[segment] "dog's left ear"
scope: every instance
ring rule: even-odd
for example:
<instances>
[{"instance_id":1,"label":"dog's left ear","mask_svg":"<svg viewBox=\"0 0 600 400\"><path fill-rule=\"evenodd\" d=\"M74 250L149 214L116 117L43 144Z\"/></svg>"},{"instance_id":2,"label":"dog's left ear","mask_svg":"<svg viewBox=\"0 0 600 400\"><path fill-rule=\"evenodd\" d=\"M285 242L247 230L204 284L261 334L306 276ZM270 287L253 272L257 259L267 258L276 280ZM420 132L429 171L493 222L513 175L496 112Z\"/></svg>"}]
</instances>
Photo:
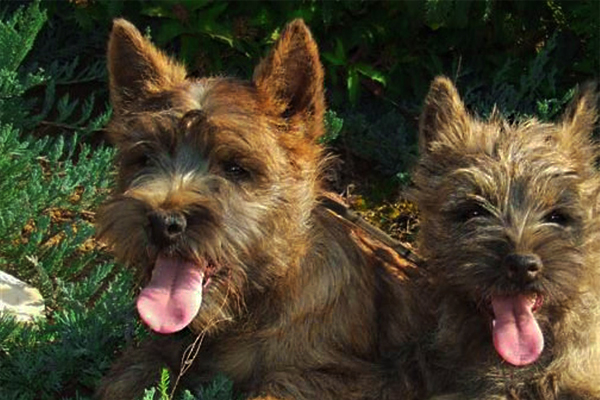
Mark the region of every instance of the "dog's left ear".
<instances>
[{"instance_id":1,"label":"dog's left ear","mask_svg":"<svg viewBox=\"0 0 600 400\"><path fill-rule=\"evenodd\" d=\"M588 82L580 87L577 93L567 109L563 118L564 127L569 130L571 135L582 135L589 137L594 129L598 118L598 110L597 112L598 101L597 82Z\"/></svg>"},{"instance_id":2,"label":"dog's left ear","mask_svg":"<svg viewBox=\"0 0 600 400\"><path fill-rule=\"evenodd\" d=\"M292 129L300 129L309 140L315 139L323 134L323 120L325 107L323 83L323 70L320 60L317 46L308 28L302 20L298 19L287 25L268 56L255 68L253 82L266 103L266 108L272 110L279 116L285 118Z\"/></svg>"},{"instance_id":3,"label":"dog's left ear","mask_svg":"<svg viewBox=\"0 0 600 400\"><path fill-rule=\"evenodd\" d=\"M597 146L593 144L592 135L598 120L598 94L596 82L588 82L580 87L575 96L567 108L562 120L562 128L559 132L559 140L562 142L561 147L569 149L574 153L577 158L591 165L595 163Z\"/></svg>"}]
</instances>

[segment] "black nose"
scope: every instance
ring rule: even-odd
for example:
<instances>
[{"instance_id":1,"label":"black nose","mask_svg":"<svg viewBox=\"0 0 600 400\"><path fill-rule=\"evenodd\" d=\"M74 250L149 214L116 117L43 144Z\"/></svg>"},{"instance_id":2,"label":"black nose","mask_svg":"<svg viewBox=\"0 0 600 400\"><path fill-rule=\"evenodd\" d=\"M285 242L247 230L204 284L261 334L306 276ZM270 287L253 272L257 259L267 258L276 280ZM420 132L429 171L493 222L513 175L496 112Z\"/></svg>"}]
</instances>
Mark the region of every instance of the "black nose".
<instances>
[{"instance_id":1,"label":"black nose","mask_svg":"<svg viewBox=\"0 0 600 400\"><path fill-rule=\"evenodd\" d=\"M531 283L536 279L542 270L543 265L541 259L536 254L525 254L513 253L506 256L503 262L508 278L515 282L522 283Z\"/></svg>"},{"instance_id":2,"label":"black nose","mask_svg":"<svg viewBox=\"0 0 600 400\"><path fill-rule=\"evenodd\" d=\"M181 213L176 211L152 211L148 216L150 224L151 238L154 243L160 246L170 245L179 239L185 231L187 224L186 216Z\"/></svg>"}]
</instances>

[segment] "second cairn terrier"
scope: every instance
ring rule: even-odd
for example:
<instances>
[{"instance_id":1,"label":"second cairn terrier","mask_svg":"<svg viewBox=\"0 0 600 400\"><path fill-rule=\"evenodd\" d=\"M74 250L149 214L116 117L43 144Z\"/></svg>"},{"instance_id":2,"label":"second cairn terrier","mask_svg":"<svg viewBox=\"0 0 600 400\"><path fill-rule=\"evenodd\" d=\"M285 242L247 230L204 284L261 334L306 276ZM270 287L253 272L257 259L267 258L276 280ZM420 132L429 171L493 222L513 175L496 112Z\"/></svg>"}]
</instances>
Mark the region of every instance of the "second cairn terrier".
<instances>
[{"instance_id":1,"label":"second cairn terrier","mask_svg":"<svg viewBox=\"0 0 600 400\"><path fill-rule=\"evenodd\" d=\"M414 329L414 341L402 345L395 354L395 366L401 377L397 381L406 395L400 398L557 400L562 399L600 399L600 223L598 206L600 181L596 165L597 148L591 139L597 118L597 92L592 84L581 90L559 122L551 124L532 119L518 123L509 123L496 112L486 121L469 115L451 80L439 76L433 82L425 102L420 123L421 158L414 175L414 197L421 213L419 249L430 280L422 284L416 303L429 303L430 312Z\"/></svg>"}]
</instances>

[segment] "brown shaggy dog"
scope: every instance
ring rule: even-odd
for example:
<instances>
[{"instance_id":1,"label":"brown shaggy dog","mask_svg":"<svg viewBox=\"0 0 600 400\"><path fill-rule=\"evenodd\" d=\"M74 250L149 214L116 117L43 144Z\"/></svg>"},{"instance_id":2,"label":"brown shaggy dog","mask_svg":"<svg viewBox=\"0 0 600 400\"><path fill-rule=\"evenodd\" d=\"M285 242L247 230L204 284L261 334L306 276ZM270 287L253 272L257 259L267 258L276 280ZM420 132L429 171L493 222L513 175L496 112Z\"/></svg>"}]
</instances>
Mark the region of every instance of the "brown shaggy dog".
<instances>
[{"instance_id":1,"label":"brown shaggy dog","mask_svg":"<svg viewBox=\"0 0 600 400\"><path fill-rule=\"evenodd\" d=\"M454 86L447 78L435 78L426 99L420 125L421 160L415 172L415 198L421 213L419 252L425 260L429 281L423 284L417 303L429 302L432 313L414 328L414 341L402 344L395 357L399 398L488 399L600 399L600 227L599 208L600 176L596 167L597 152L591 138L597 117L597 96L595 88L587 85L573 102L563 119L555 124L542 123L534 119L510 125L495 113L485 122L468 114ZM400 310L411 310L405 305L399 305Z\"/></svg>"},{"instance_id":2,"label":"brown shaggy dog","mask_svg":"<svg viewBox=\"0 0 600 400\"><path fill-rule=\"evenodd\" d=\"M386 305L402 302L393 292L397 278L387 273L382 252L395 257L384 248L379 249L344 221L317 204L325 155L316 140L322 135L324 110L323 75L316 45L303 21L294 21L285 28L269 55L257 66L251 83L229 78L187 79L185 69L159 51L125 20L115 20L108 48L111 100L116 112L107 130L118 149L119 174L116 194L103 206L98 215L98 235L111 245L118 259L138 271L143 286L136 305L143 322L160 335L121 357L100 385L96 396L101 399L135 399L157 382L162 365L189 382L206 382L219 372L233 380L236 390L253 399L380 399L383 377L376 359L381 345L377 328L386 324ZM191 348L193 361L181 364L184 351L196 336L197 340Z\"/></svg>"}]
</instances>

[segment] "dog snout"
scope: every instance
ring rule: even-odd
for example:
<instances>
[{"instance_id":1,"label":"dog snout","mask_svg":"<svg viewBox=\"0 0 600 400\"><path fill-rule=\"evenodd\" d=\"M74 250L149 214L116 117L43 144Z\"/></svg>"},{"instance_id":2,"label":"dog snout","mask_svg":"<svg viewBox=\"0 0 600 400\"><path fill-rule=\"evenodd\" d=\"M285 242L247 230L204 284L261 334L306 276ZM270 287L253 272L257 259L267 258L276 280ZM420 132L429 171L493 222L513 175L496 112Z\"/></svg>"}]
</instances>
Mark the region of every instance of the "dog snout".
<instances>
[{"instance_id":1,"label":"dog snout","mask_svg":"<svg viewBox=\"0 0 600 400\"><path fill-rule=\"evenodd\" d=\"M187 226L187 219L185 215L178 211L164 211L160 210L149 213L148 217L150 225L150 232L152 240L154 243L160 246L167 246L174 243L183 236Z\"/></svg>"},{"instance_id":2,"label":"dog snout","mask_svg":"<svg viewBox=\"0 0 600 400\"><path fill-rule=\"evenodd\" d=\"M532 254L511 253L504 258L503 264L508 277L511 280L518 283L530 283L536 280L543 268L543 263L539 256Z\"/></svg>"}]
</instances>

